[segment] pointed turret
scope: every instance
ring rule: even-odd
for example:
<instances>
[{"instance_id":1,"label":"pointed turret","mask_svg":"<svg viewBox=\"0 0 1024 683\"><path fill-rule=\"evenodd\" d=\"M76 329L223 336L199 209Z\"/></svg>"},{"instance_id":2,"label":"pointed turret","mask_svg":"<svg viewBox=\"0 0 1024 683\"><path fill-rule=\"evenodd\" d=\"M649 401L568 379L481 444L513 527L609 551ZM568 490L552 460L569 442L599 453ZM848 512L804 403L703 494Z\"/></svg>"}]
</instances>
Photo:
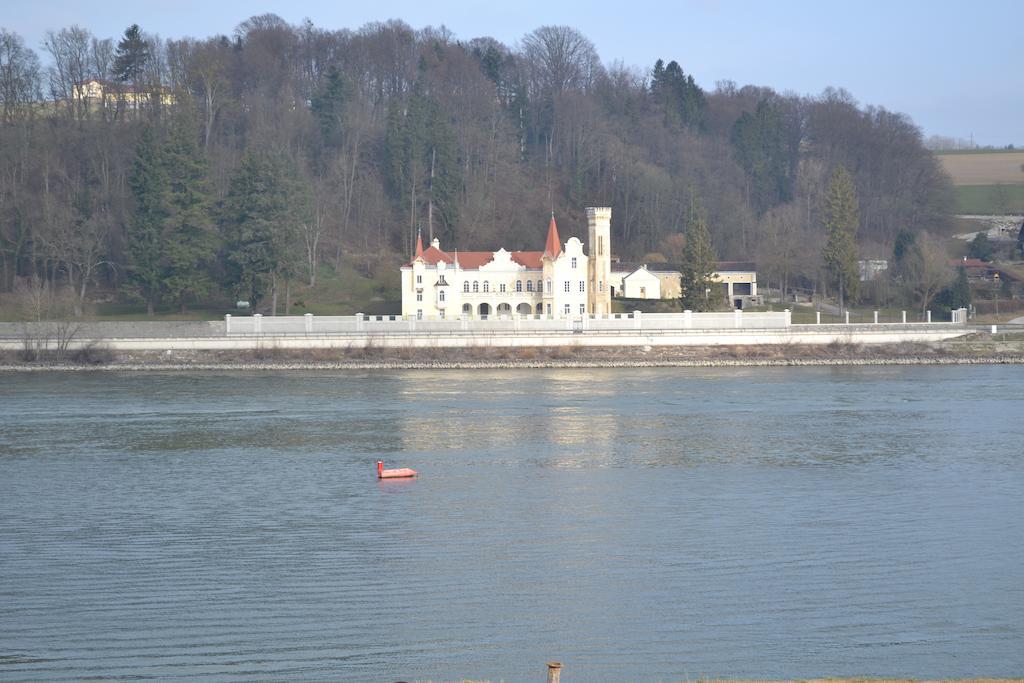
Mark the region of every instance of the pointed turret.
<instances>
[{"instance_id":1,"label":"pointed turret","mask_svg":"<svg viewBox=\"0 0 1024 683\"><path fill-rule=\"evenodd\" d=\"M561 244L553 211L552 213L544 254L552 259L556 259L562 251Z\"/></svg>"},{"instance_id":2,"label":"pointed turret","mask_svg":"<svg viewBox=\"0 0 1024 683\"><path fill-rule=\"evenodd\" d=\"M422 257L423 253L423 248L421 234L419 230L417 233L417 239L414 260Z\"/></svg>"}]
</instances>

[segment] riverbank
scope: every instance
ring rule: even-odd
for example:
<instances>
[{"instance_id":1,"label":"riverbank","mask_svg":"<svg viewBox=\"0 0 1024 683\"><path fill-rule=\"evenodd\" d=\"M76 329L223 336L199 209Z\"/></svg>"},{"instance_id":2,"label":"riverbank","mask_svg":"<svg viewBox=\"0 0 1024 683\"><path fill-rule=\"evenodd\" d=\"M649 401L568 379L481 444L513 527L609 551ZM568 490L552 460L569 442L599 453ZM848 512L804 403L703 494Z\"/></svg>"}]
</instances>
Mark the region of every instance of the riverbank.
<instances>
[{"instance_id":1,"label":"riverbank","mask_svg":"<svg viewBox=\"0 0 1024 683\"><path fill-rule=\"evenodd\" d=\"M224 371L450 369L720 367L846 366L996 364L1024 364L1024 340L999 341L980 339L975 340L885 345L858 345L854 344L620 348L614 347L364 349L289 349L275 348L235 351L206 351L202 350L113 352L99 347L60 354L43 355L9 351L0 357L0 371Z\"/></svg>"}]
</instances>

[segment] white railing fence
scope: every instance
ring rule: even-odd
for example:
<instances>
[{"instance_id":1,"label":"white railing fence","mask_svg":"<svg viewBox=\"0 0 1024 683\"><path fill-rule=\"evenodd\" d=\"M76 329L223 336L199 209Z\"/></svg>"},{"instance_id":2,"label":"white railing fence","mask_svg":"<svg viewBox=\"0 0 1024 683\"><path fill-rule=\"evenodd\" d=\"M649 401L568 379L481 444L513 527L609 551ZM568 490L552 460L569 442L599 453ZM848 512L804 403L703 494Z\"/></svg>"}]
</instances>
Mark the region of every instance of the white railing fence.
<instances>
[{"instance_id":1,"label":"white railing fence","mask_svg":"<svg viewBox=\"0 0 1024 683\"><path fill-rule=\"evenodd\" d=\"M530 333L571 332L612 332L707 330L741 329L748 330L788 328L792 326L791 312L745 312L738 309L728 312L642 313L638 312L604 315L592 315L558 318L534 315L497 315L484 318L420 319L391 315L315 316L311 314L299 316L265 317L258 314L251 316L225 316L225 330L228 335L365 335L424 333L449 334L486 334L516 332ZM966 310L954 310L949 324L966 325ZM871 325L888 326L908 323L875 322Z\"/></svg>"}]
</instances>

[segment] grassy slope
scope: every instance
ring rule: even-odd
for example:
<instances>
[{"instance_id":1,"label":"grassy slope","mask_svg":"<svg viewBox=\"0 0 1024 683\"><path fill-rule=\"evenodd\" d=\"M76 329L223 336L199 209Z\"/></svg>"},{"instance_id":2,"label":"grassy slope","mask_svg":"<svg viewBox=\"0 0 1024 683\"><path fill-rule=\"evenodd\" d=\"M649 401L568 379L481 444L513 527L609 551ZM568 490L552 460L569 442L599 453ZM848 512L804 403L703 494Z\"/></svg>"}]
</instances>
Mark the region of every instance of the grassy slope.
<instances>
[{"instance_id":1,"label":"grassy slope","mask_svg":"<svg viewBox=\"0 0 1024 683\"><path fill-rule=\"evenodd\" d=\"M292 283L292 315L300 315L308 312L318 315L350 315L360 312L371 314L397 313L401 311L399 263L380 265L372 277L345 264L338 273L330 266L322 266L318 274L317 286L312 288L300 281ZM225 313L237 313L232 301L209 301L201 305L193 305L183 314L173 307L160 307L153 318L147 316L144 304L120 302L100 303L87 307L83 320L208 320L221 318ZM12 295L0 295L0 321L25 320L25 312ZM279 294L279 314L284 314L284 289ZM261 313L270 304L269 299L261 304Z\"/></svg>"}]
</instances>

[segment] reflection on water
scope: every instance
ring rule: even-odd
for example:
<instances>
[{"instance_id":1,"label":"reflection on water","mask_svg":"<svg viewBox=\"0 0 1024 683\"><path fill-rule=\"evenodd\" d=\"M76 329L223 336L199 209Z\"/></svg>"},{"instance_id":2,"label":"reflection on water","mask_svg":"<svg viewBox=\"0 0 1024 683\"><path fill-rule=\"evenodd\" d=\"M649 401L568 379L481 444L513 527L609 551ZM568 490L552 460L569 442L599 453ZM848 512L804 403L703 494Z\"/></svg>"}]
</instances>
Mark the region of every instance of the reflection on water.
<instances>
[{"instance_id":1,"label":"reflection on water","mask_svg":"<svg viewBox=\"0 0 1024 683\"><path fill-rule=\"evenodd\" d=\"M374 680L542 680L544 661L561 659L567 681L676 680L699 677L936 676L1018 675L1024 667L1024 426L1024 367L953 368L497 371L437 372L0 376L0 679L156 678ZM420 470L416 481L375 481L373 462Z\"/></svg>"}]
</instances>

